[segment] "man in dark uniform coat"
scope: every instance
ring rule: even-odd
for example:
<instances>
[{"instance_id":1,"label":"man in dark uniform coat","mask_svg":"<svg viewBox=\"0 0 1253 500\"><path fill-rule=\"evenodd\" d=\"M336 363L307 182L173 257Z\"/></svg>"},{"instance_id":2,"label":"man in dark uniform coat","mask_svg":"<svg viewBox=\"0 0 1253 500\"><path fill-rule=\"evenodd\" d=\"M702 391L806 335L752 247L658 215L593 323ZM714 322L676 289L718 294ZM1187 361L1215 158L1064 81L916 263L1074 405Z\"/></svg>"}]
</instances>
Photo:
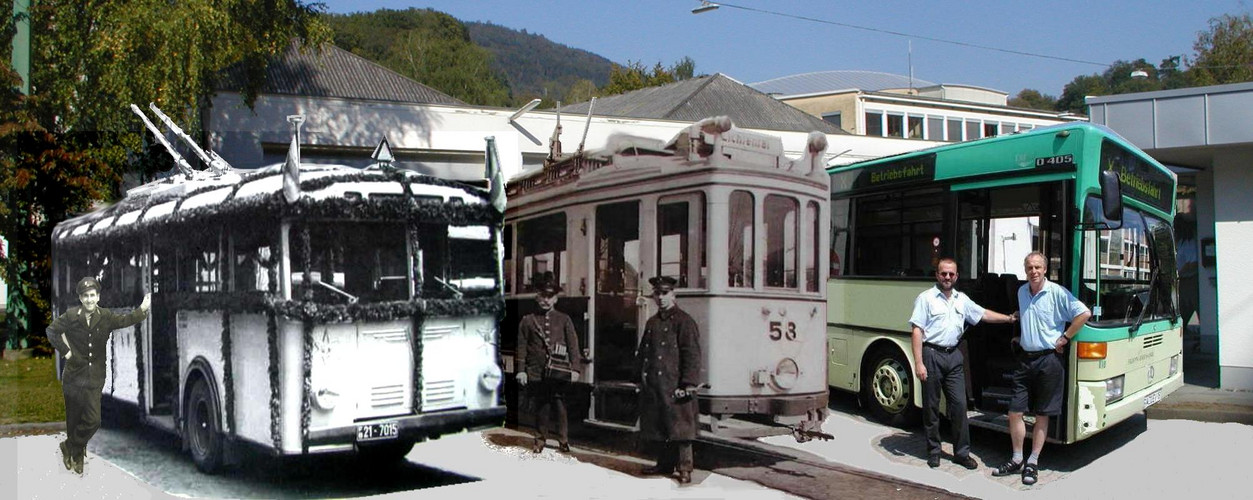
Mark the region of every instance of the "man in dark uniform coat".
<instances>
[{"instance_id":1,"label":"man in dark uniform coat","mask_svg":"<svg viewBox=\"0 0 1253 500\"><path fill-rule=\"evenodd\" d=\"M49 339L65 360L62 376L63 394L65 402L67 440L60 444L64 465L78 474L82 474L86 445L100 426L101 393L105 382L107 365L107 344L113 330L133 326L146 318L150 305L150 295L145 295L140 307L127 314L120 315L98 306L100 285L94 278L87 277L80 280L75 288L82 306L71 308L55 320L45 329Z\"/></svg>"},{"instance_id":2,"label":"man in dark uniform coat","mask_svg":"<svg viewBox=\"0 0 1253 500\"><path fill-rule=\"evenodd\" d=\"M557 413L557 427L560 452L569 452L568 437L568 417L564 394L569 383L576 382L581 371L581 352L576 330L570 317L554 308L562 289L549 272L533 280L540 311L526 316L520 321L517 346L515 355L516 379L525 392L528 404L523 406L533 408L538 414L535 440L531 450L538 453L544 449L547 439L547 433L552 427L551 417L554 406ZM555 366L568 368L571 372L568 380L558 377L548 369L550 357Z\"/></svg>"},{"instance_id":3,"label":"man in dark uniform coat","mask_svg":"<svg viewBox=\"0 0 1253 500\"><path fill-rule=\"evenodd\" d=\"M666 276L649 279L659 311L647 321L637 354L638 371L641 375L640 421L641 435L645 440L653 442L656 448L657 464L644 470L643 474L669 474L677 470L679 483L690 483L693 466L692 441L697 436L698 410L695 392L699 385L701 359L698 327L693 318L676 306L674 288L677 280Z\"/></svg>"}]
</instances>

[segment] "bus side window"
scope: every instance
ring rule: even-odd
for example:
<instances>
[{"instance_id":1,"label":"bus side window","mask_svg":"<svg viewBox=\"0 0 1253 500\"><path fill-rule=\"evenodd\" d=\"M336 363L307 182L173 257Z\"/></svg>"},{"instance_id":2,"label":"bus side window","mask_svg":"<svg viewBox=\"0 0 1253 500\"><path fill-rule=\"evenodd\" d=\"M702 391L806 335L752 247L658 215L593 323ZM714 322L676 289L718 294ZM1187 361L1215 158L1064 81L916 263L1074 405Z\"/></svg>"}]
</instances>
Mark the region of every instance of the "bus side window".
<instances>
[{"instance_id":1,"label":"bus side window","mask_svg":"<svg viewBox=\"0 0 1253 500\"><path fill-rule=\"evenodd\" d=\"M248 292L256 291L269 292L277 292L275 271L274 267L275 261L267 233L255 228L245 228L241 230L232 230L233 245L233 256L231 260L232 270L231 275L233 291Z\"/></svg>"},{"instance_id":2,"label":"bus side window","mask_svg":"<svg viewBox=\"0 0 1253 500\"><path fill-rule=\"evenodd\" d=\"M219 247L218 234L215 230L210 236L197 239L191 241L179 251L178 280L178 291L199 292L215 292L219 290Z\"/></svg>"}]
</instances>

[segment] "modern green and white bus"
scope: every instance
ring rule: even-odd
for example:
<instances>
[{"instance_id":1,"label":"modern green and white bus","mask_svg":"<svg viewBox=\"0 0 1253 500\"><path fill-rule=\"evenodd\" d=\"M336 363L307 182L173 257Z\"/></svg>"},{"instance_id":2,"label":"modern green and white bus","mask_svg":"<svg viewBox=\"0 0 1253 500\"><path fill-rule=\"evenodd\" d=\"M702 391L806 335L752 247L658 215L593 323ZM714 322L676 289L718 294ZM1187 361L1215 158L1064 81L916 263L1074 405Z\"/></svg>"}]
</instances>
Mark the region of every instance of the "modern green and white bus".
<instances>
[{"instance_id":1,"label":"modern green and white bus","mask_svg":"<svg viewBox=\"0 0 1253 500\"><path fill-rule=\"evenodd\" d=\"M1145 409L1181 387L1182 326L1177 309L1175 250L1172 230L1176 176L1107 128L1082 123L1040 128L1011 135L949 145L829 169L832 193L831 277L828 282L829 384L834 388L859 393L875 418L896 426L917 422L921 405L920 383L914 375L908 320L915 296L934 283L935 264L943 255L956 258L961 273L957 287L986 308L1007 314L1017 309L1017 290L1025 281L1022 263L1028 251L1039 250L1048 257L1048 278L1070 290L1094 312L1066 352L1067 378L1064 413L1050 422L1049 440L1067 443L1082 440ZM1015 358L1012 341L1019 335L1018 324L969 326L962 345L967 361L967 391L972 425L1005 430Z\"/></svg>"}]
</instances>

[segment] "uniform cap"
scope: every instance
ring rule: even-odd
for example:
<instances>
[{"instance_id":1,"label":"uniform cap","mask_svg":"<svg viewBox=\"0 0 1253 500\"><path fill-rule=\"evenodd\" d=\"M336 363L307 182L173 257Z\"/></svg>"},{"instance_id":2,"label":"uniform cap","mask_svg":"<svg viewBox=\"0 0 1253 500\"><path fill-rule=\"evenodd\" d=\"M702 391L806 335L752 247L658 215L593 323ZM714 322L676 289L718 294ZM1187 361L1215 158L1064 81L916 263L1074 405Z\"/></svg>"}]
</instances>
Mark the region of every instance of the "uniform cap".
<instances>
[{"instance_id":1,"label":"uniform cap","mask_svg":"<svg viewBox=\"0 0 1253 500\"><path fill-rule=\"evenodd\" d=\"M77 294L81 296L89 290L95 289L98 293L101 287L99 283L95 278L89 277L84 277L77 283L76 288Z\"/></svg>"},{"instance_id":2,"label":"uniform cap","mask_svg":"<svg viewBox=\"0 0 1253 500\"><path fill-rule=\"evenodd\" d=\"M648 279L653 288L654 294L659 294L673 290L677 286L677 281L675 278L668 276L659 276Z\"/></svg>"}]
</instances>

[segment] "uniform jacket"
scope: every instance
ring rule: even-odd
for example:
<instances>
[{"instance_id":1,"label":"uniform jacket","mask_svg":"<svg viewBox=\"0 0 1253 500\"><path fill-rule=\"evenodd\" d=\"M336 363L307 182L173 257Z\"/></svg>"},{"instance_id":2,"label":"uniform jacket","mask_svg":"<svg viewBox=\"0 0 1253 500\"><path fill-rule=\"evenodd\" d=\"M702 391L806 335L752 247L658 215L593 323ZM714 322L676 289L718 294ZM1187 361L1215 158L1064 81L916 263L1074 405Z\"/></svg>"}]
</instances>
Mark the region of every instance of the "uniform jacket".
<instances>
[{"instance_id":1,"label":"uniform jacket","mask_svg":"<svg viewBox=\"0 0 1253 500\"><path fill-rule=\"evenodd\" d=\"M107 344L114 330L132 326L144 320L148 313L138 308L129 313L120 315L100 306L93 314L92 323L88 326L86 316L81 306L71 308L55 320L46 330L48 338L62 356L71 351L74 355L66 361L62 375L63 384L70 384L79 387L93 387L98 390L103 388L105 382L107 359ZM61 338L64 333L68 344Z\"/></svg>"},{"instance_id":2,"label":"uniform jacket","mask_svg":"<svg viewBox=\"0 0 1253 500\"><path fill-rule=\"evenodd\" d=\"M698 421L698 404L694 395L677 402L673 396L674 389L700 386L701 354L697 324L690 315L676 307L658 312L647 321L636 357L638 366L637 373L641 374L640 421L642 437L653 441L691 440L696 438Z\"/></svg>"},{"instance_id":3,"label":"uniform jacket","mask_svg":"<svg viewBox=\"0 0 1253 500\"><path fill-rule=\"evenodd\" d=\"M515 353L515 371L525 371L529 380L537 381L543 380L549 349L560 359L564 357L575 371L581 372L582 355L576 330L570 317L554 308L545 313L539 312L527 315L520 321L517 345ZM549 342L549 347L544 346L546 337Z\"/></svg>"}]
</instances>

